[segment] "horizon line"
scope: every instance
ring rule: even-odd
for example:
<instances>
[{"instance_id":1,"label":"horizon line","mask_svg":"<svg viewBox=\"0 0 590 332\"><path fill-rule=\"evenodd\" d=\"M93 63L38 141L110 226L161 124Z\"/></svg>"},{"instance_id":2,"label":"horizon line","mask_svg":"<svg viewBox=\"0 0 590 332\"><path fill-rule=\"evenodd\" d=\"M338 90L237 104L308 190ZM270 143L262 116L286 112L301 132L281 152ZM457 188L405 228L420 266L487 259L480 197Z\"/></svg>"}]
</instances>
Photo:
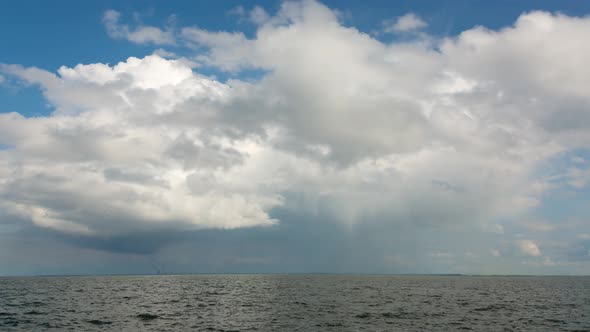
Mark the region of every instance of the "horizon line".
<instances>
[{"instance_id":1,"label":"horizon line","mask_svg":"<svg viewBox=\"0 0 590 332\"><path fill-rule=\"evenodd\" d=\"M283 276L287 275L334 276L429 276L452 277L590 277L590 274L474 274L452 273L347 273L325 272L206 272L194 273L132 273L88 274L41 274L19 275L0 275L0 278L12 278L27 277L31 278L38 277L106 277L129 276L212 276L217 275L221 276L228 275L272 275Z\"/></svg>"}]
</instances>

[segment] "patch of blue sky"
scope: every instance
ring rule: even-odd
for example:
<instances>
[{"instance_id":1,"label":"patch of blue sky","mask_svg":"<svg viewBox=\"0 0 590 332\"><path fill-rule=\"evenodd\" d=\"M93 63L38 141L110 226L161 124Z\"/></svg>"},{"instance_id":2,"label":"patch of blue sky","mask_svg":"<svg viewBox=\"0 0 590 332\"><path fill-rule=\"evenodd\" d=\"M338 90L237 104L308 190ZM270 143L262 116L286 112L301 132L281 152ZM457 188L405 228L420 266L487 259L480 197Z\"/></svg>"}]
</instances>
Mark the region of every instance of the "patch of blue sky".
<instances>
[{"instance_id":1,"label":"patch of blue sky","mask_svg":"<svg viewBox=\"0 0 590 332\"><path fill-rule=\"evenodd\" d=\"M577 149L565 151L546 160L538 166L532 177L547 181L552 184L557 188L568 187L568 183L569 179L567 171L575 168L582 169L586 169L590 168L590 149L579 148Z\"/></svg>"},{"instance_id":2,"label":"patch of blue sky","mask_svg":"<svg viewBox=\"0 0 590 332\"><path fill-rule=\"evenodd\" d=\"M590 186L586 186L581 188L577 188L569 186L561 186L551 190L550 193L541 197L541 201L535 209L530 214L548 221L560 222L581 216L586 216L590 215L590 206L588 203L590 200Z\"/></svg>"},{"instance_id":3,"label":"patch of blue sky","mask_svg":"<svg viewBox=\"0 0 590 332\"><path fill-rule=\"evenodd\" d=\"M558 226L566 223L577 223L582 221L578 217L590 215L590 185L587 183L580 186L573 185L573 179L570 170L576 168L584 170L590 169L590 149L582 149L569 150L555 156L543 162L531 176L542 181L547 181L550 185L549 189L539 197L539 201L536 207L529 211L523 218L533 220L537 220L546 223ZM570 227L566 233L572 233L574 237L576 232L585 230L580 230L576 227ZM510 221L502 224L511 225Z\"/></svg>"},{"instance_id":4,"label":"patch of blue sky","mask_svg":"<svg viewBox=\"0 0 590 332\"><path fill-rule=\"evenodd\" d=\"M433 36L438 37L453 36L476 26L483 26L490 29L496 29L511 26L522 13L537 10L543 10L551 12L558 12L575 16L582 16L590 14L590 2L580 1L525 0L521 1L501 0L490 1L480 0L447 0L435 1L427 0L405 1L374 0L370 1L344 0L327 0L322 2L332 8L336 8L344 14L344 24L355 27L361 31L368 32L381 28L377 23L400 16L410 12L414 13L421 17L428 25L424 30ZM378 34L377 38L389 39L394 38L385 34Z\"/></svg>"},{"instance_id":5,"label":"patch of blue sky","mask_svg":"<svg viewBox=\"0 0 590 332\"><path fill-rule=\"evenodd\" d=\"M45 116L53 112L54 108L50 105L48 103L37 86L31 85L25 85L15 82L6 82L2 85L0 85L0 113L8 113L15 112L27 117L34 117Z\"/></svg>"}]
</instances>

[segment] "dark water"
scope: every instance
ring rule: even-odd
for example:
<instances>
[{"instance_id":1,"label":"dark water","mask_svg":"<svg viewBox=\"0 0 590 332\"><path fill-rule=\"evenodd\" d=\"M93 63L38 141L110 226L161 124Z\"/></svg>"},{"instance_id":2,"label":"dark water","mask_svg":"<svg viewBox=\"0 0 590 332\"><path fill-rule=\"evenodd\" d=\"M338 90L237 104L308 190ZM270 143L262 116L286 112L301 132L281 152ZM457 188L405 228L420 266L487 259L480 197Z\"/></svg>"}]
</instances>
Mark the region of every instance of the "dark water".
<instances>
[{"instance_id":1,"label":"dark water","mask_svg":"<svg viewBox=\"0 0 590 332\"><path fill-rule=\"evenodd\" d=\"M590 331L590 277L472 277L418 276L338 276L316 275L207 275L203 276L144 276L0 278L0 331L40 331L52 329L58 331L95 331L102 330L125 331L421 331L427 330L446 331L472 330L484 331Z\"/></svg>"}]
</instances>

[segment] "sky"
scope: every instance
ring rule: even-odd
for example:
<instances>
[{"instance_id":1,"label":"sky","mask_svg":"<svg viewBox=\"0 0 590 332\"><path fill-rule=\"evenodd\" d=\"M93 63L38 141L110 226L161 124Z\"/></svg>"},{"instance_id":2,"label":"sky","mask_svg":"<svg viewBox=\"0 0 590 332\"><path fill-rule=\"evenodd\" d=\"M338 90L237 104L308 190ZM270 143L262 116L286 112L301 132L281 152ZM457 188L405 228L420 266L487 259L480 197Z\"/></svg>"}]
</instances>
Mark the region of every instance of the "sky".
<instances>
[{"instance_id":1,"label":"sky","mask_svg":"<svg viewBox=\"0 0 590 332\"><path fill-rule=\"evenodd\" d=\"M192 273L420 273L586 275L590 273L590 49L590 2L576 1L295 1L62 1L58 3L23 1L1 4L0 19L0 275Z\"/></svg>"}]
</instances>

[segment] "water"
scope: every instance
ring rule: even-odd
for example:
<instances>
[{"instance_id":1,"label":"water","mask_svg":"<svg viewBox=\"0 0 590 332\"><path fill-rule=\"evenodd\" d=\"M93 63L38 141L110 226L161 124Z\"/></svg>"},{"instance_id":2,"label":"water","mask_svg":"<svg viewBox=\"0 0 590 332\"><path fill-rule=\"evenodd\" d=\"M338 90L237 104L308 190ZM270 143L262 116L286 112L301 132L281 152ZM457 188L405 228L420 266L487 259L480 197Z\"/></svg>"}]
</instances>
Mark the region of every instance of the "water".
<instances>
[{"instance_id":1,"label":"water","mask_svg":"<svg viewBox=\"0 0 590 332\"><path fill-rule=\"evenodd\" d=\"M476 277L434 276L350 276L304 275L187 275L179 276L46 277L0 278L0 331L7 331L97 331L102 330L125 331L393 331L454 331L465 330L490 331L590 331L590 277Z\"/></svg>"}]
</instances>

